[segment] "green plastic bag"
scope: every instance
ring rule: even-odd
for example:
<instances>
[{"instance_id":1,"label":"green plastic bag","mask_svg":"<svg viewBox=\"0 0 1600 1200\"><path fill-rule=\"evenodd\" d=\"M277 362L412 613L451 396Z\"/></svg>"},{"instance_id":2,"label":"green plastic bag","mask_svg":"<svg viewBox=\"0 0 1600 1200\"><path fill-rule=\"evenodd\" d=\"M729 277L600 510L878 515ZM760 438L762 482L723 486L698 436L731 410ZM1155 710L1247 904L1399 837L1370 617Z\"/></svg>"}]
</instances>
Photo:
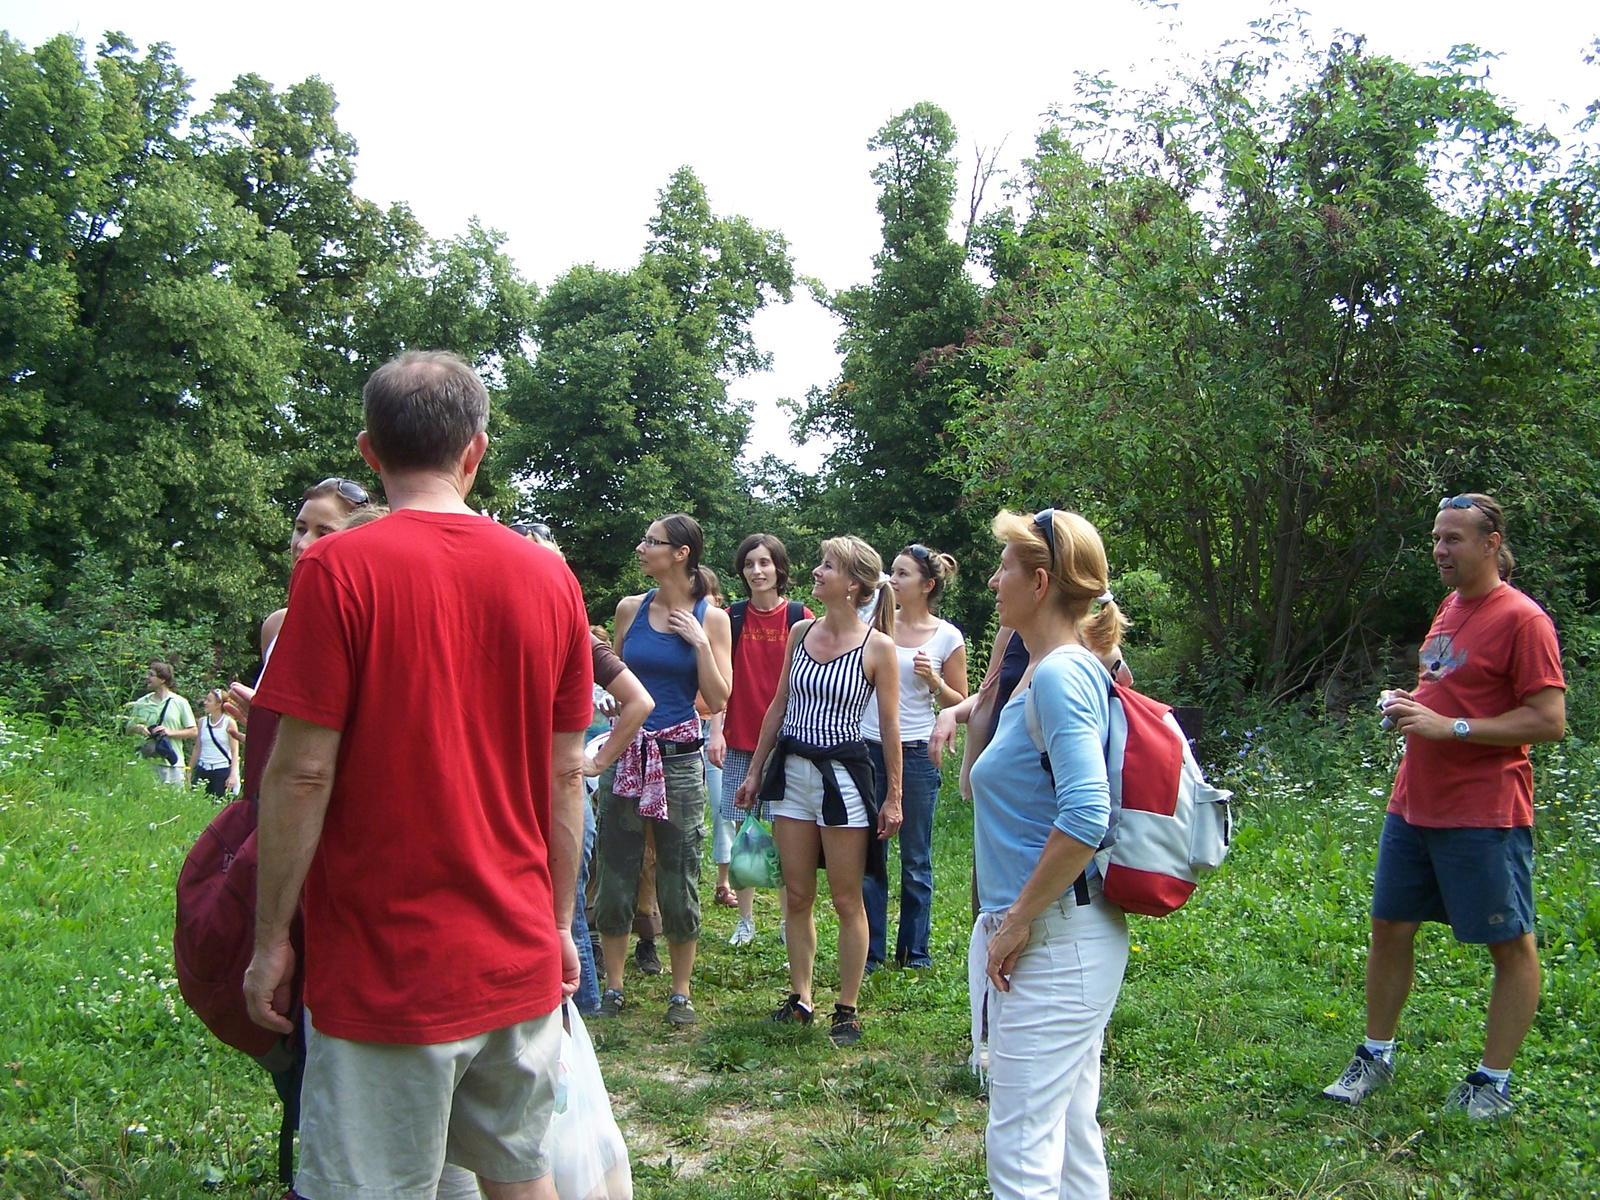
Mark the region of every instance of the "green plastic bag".
<instances>
[{"instance_id":1,"label":"green plastic bag","mask_svg":"<svg viewBox=\"0 0 1600 1200\"><path fill-rule=\"evenodd\" d=\"M729 865L729 880L734 889L755 888L775 889L782 886L782 877L777 848L768 828L751 810L734 838Z\"/></svg>"}]
</instances>

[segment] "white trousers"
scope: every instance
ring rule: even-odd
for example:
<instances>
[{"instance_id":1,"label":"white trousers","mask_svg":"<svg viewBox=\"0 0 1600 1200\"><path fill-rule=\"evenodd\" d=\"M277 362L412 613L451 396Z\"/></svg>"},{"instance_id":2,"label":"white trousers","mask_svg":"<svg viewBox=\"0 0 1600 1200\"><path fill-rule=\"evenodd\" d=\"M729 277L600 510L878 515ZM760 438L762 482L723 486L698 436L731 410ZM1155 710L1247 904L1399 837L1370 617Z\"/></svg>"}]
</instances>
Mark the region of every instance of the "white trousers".
<instances>
[{"instance_id":1,"label":"white trousers","mask_svg":"<svg viewBox=\"0 0 1600 1200\"><path fill-rule=\"evenodd\" d=\"M1090 906L1077 906L1071 891L1032 924L1028 944L1015 962L1009 993L996 991L984 977L989 933L999 925L1000 914L980 914L973 932L968 964L975 1011L981 999L988 1008L989 1119L986 1135L988 1179L995 1200L1110 1200L1109 1180L1098 1116L1102 1036L1123 981L1130 941L1123 911L1101 899L1096 881Z\"/></svg>"}]
</instances>

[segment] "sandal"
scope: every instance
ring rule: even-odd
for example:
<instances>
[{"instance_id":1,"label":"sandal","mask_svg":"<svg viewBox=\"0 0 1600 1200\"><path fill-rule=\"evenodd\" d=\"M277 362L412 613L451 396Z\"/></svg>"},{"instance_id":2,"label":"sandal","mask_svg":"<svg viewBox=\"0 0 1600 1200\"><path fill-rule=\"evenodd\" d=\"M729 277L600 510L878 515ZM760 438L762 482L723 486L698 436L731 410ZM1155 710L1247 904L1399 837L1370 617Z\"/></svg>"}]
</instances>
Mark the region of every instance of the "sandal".
<instances>
[{"instance_id":1,"label":"sandal","mask_svg":"<svg viewBox=\"0 0 1600 1200\"><path fill-rule=\"evenodd\" d=\"M716 886L715 903L720 906L733 908L738 906L737 896L733 888L726 884L720 884Z\"/></svg>"}]
</instances>

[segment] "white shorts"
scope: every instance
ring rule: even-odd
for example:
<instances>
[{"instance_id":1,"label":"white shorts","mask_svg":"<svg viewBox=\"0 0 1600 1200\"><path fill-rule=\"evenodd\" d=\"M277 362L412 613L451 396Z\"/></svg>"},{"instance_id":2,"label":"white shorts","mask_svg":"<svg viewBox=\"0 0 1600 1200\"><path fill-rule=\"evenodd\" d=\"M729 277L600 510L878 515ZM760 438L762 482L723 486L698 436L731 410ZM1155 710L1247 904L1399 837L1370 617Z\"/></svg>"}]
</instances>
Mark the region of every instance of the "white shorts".
<instances>
[{"instance_id":1,"label":"white shorts","mask_svg":"<svg viewBox=\"0 0 1600 1200\"><path fill-rule=\"evenodd\" d=\"M827 825L823 818L824 788L821 770L816 763L800 755L790 754L785 759L785 788L783 800L773 803L771 810L774 818L784 817L813 823L820 826ZM832 767L845 806L848 819L843 826L829 826L835 828L868 828L869 824L866 807L849 773L842 764L835 762Z\"/></svg>"}]
</instances>

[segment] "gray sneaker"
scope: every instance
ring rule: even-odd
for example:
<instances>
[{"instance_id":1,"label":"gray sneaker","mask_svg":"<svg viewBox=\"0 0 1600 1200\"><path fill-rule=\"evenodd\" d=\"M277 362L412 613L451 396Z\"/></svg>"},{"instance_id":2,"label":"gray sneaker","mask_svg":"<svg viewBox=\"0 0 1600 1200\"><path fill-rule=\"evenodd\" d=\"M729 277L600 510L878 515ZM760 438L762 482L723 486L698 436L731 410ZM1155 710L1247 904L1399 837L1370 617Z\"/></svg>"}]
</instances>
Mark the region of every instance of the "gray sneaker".
<instances>
[{"instance_id":1,"label":"gray sneaker","mask_svg":"<svg viewBox=\"0 0 1600 1200\"><path fill-rule=\"evenodd\" d=\"M1355 1055L1339 1078L1320 1093L1327 1099L1355 1105L1368 1095L1391 1082L1394 1073L1392 1064L1373 1055L1363 1044L1356 1048Z\"/></svg>"},{"instance_id":2,"label":"gray sneaker","mask_svg":"<svg viewBox=\"0 0 1600 1200\"><path fill-rule=\"evenodd\" d=\"M1446 1111L1463 1114L1468 1120L1486 1122L1499 1120L1508 1116L1514 1111L1514 1104L1509 1097L1509 1079L1505 1085L1498 1085L1482 1071L1474 1071L1455 1089L1445 1104Z\"/></svg>"},{"instance_id":3,"label":"gray sneaker","mask_svg":"<svg viewBox=\"0 0 1600 1200\"><path fill-rule=\"evenodd\" d=\"M669 998L669 1002L664 1019L670 1024L676 1026L693 1026L697 1021L697 1016L688 995L674 994Z\"/></svg>"},{"instance_id":4,"label":"gray sneaker","mask_svg":"<svg viewBox=\"0 0 1600 1200\"><path fill-rule=\"evenodd\" d=\"M625 1006L625 1000L622 992L614 989L606 989L602 995L599 1008L596 1014L597 1018L610 1019L619 1017Z\"/></svg>"}]
</instances>

